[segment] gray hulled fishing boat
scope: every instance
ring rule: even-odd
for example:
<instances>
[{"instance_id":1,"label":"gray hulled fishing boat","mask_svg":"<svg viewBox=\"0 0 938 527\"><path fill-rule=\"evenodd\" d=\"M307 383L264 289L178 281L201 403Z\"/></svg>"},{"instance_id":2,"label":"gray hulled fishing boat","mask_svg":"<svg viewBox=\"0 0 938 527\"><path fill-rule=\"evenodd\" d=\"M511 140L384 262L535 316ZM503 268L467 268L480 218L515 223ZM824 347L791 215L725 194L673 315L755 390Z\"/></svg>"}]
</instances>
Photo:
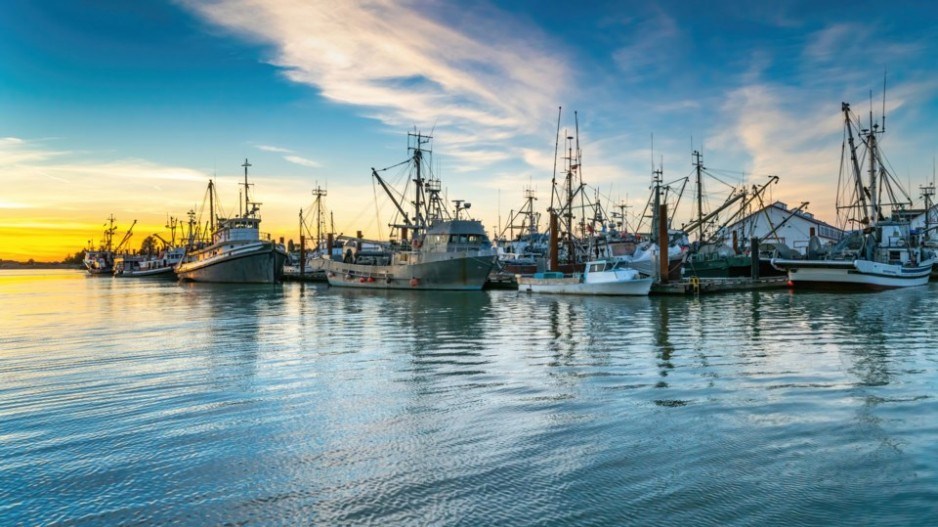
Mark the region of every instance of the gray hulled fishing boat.
<instances>
[{"instance_id":1,"label":"gray hulled fishing boat","mask_svg":"<svg viewBox=\"0 0 938 527\"><path fill-rule=\"evenodd\" d=\"M455 216L451 216L439 195L441 188L440 181L430 173L429 150L423 148L432 138L419 134L408 134L413 154L409 161L412 179L415 184L413 218L406 212L385 181L372 168L372 175L381 185L394 203L400 216L400 222L390 225L401 233L401 242L383 245L382 249L363 251L360 245L348 248L342 261L326 260L323 265L330 286L380 289L453 290L480 290L495 266L497 255L481 223L471 219L460 219L460 215L471 205L457 199Z\"/></svg>"},{"instance_id":2,"label":"gray hulled fishing boat","mask_svg":"<svg viewBox=\"0 0 938 527\"><path fill-rule=\"evenodd\" d=\"M216 227L214 183L209 181L211 242L203 247L196 243L190 229L190 246L183 260L175 269L178 278L189 281L247 283L272 283L281 280L286 254L285 248L260 233L259 203L251 202L248 196L249 185L247 175L250 164L245 159L244 210L238 216L230 219L218 218Z\"/></svg>"}]
</instances>

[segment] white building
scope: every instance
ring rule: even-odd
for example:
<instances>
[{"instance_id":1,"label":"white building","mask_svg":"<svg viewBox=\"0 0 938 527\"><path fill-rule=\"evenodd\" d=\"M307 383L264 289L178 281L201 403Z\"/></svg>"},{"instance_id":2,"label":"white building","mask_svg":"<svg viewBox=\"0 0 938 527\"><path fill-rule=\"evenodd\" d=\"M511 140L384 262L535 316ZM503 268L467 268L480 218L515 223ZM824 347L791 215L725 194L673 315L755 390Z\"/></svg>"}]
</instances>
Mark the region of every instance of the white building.
<instances>
[{"instance_id":1,"label":"white building","mask_svg":"<svg viewBox=\"0 0 938 527\"><path fill-rule=\"evenodd\" d=\"M924 230L928 229L926 233L926 239L931 242L938 242L938 205L935 205L929 210L927 215L925 209L916 209L908 211L909 222L912 229Z\"/></svg>"},{"instance_id":2,"label":"white building","mask_svg":"<svg viewBox=\"0 0 938 527\"><path fill-rule=\"evenodd\" d=\"M778 201L745 217L738 221L725 227L721 232L728 245L733 246L734 241L740 250L748 248L751 237L757 237L764 242L780 242L801 253L805 253L811 236L817 236L823 244L833 243L840 240L843 235L842 230L817 219L810 213L801 211L793 213L785 203ZM775 232L769 237L774 228Z\"/></svg>"}]
</instances>

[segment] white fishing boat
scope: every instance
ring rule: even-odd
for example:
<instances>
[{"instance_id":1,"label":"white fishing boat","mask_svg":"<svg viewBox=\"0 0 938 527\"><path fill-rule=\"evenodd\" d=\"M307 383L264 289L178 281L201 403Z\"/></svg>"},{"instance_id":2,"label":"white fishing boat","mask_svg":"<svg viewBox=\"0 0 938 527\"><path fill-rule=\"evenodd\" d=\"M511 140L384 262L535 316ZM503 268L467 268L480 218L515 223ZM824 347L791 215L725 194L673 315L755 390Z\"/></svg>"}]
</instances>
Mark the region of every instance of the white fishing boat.
<instances>
[{"instance_id":1,"label":"white fishing boat","mask_svg":"<svg viewBox=\"0 0 938 527\"><path fill-rule=\"evenodd\" d=\"M533 276L517 275L519 290L524 292L580 295L627 296L645 296L649 294L654 279L642 276L637 270L626 267L623 263L610 260L597 260L586 263L585 272L566 275L556 272L537 273Z\"/></svg>"},{"instance_id":2,"label":"white fishing boat","mask_svg":"<svg viewBox=\"0 0 938 527\"><path fill-rule=\"evenodd\" d=\"M244 283L273 283L281 280L286 254L285 248L271 240L269 235L261 235L260 230L259 203L251 202L249 197L248 170L250 164L246 159L243 165L245 171L243 211L233 218L216 218L214 209L215 195L213 182L209 182L211 240L207 245L197 244L190 234L190 243L185 256L175 269L177 276L186 281Z\"/></svg>"},{"instance_id":3,"label":"white fishing boat","mask_svg":"<svg viewBox=\"0 0 938 527\"><path fill-rule=\"evenodd\" d=\"M790 283L795 287L810 286L827 288L842 287L874 289L883 289L926 285L936 259L932 250L924 247L919 234L912 230L904 212L912 200L898 201L897 196L908 196L881 160L876 134L884 133L877 123L861 130L859 122L852 121L849 104L842 102L846 131L843 152L851 157L841 165L852 168L852 177L839 178L850 186L853 200L837 209L861 225L828 250L812 240L806 259L772 259L772 266L787 271ZM854 141L854 129L858 130L866 156L859 156ZM868 182L864 182L859 159L868 159ZM888 208L892 210L888 220L886 215ZM886 203L883 197L892 200Z\"/></svg>"},{"instance_id":4,"label":"white fishing boat","mask_svg":"<svg viewBox=\"0 0 938 527\"><path fill-rule=\"evenodd\" d=\"M185 247L171 247L155 255L126 255L115 258L114 265L114 276L123 278L157 276L174 276L175 267L183 260L186 252Z\"/></svg>"},{"instance_id":5,"label":"white fishing boat","mask_svg":"<svg viewBox=\"0 0 938 527\"><path fill-rule=\"evenodd\" d=\"M432 138L418 133L408 135L412 157L407 161L409 173L408 180L414 182L413 217L404 209L396 193L390 191L389 184L372 168L372 175L379 182L395 205L400 221L390 225L402 235L400 241L375 250L366 250L360 240L355 249L348 248L342 260L322 259L322 265L330 286L377 289L448 290L481 290L496 263L497 254L481 223L472 219L460 219L460 214L470 207L469 203L456 199L455 216L451 216L440 195L441 189L440 181L432 176L429 149L423 148Z\"/></svg>"}]
</instances>

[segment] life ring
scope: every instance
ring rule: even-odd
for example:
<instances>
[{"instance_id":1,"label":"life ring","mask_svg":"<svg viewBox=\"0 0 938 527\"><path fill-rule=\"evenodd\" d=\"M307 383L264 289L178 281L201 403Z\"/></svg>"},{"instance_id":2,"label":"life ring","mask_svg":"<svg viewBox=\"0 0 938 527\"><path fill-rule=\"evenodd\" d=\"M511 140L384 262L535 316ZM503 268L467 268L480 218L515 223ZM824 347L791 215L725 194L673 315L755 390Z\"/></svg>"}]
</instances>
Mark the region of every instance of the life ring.
<instances>
[{"instance_id":1,"label":"life ring","mask_svg":"<svg viewBox=\"0 0 938 527\"><path fill-rule=\"evenodd\" d=\"M415 277L410 280L410 286L412 287L416 287L420 285L420 280L417 278Z\"/></svg>"}]
</instances>

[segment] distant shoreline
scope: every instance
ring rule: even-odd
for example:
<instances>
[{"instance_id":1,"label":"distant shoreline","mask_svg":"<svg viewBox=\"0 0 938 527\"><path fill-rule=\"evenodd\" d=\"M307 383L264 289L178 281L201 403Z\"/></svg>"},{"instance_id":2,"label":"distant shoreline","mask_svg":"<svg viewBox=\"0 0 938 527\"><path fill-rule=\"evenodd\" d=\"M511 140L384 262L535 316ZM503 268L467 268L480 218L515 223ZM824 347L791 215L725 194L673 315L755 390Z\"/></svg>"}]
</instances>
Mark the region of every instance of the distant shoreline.
<instances>
[{"instance_id":1,"label":"distant shoreline","mask_svg":"<svg viewBox=\"0 0 938 527\"><path fill-rule=\"evenodd\" d=\"M31 263L27 262L22 262L10 260L0 260L0 269L81 269L81 265L56 262L35 262Z\"/></svg>"}]
</instances>

